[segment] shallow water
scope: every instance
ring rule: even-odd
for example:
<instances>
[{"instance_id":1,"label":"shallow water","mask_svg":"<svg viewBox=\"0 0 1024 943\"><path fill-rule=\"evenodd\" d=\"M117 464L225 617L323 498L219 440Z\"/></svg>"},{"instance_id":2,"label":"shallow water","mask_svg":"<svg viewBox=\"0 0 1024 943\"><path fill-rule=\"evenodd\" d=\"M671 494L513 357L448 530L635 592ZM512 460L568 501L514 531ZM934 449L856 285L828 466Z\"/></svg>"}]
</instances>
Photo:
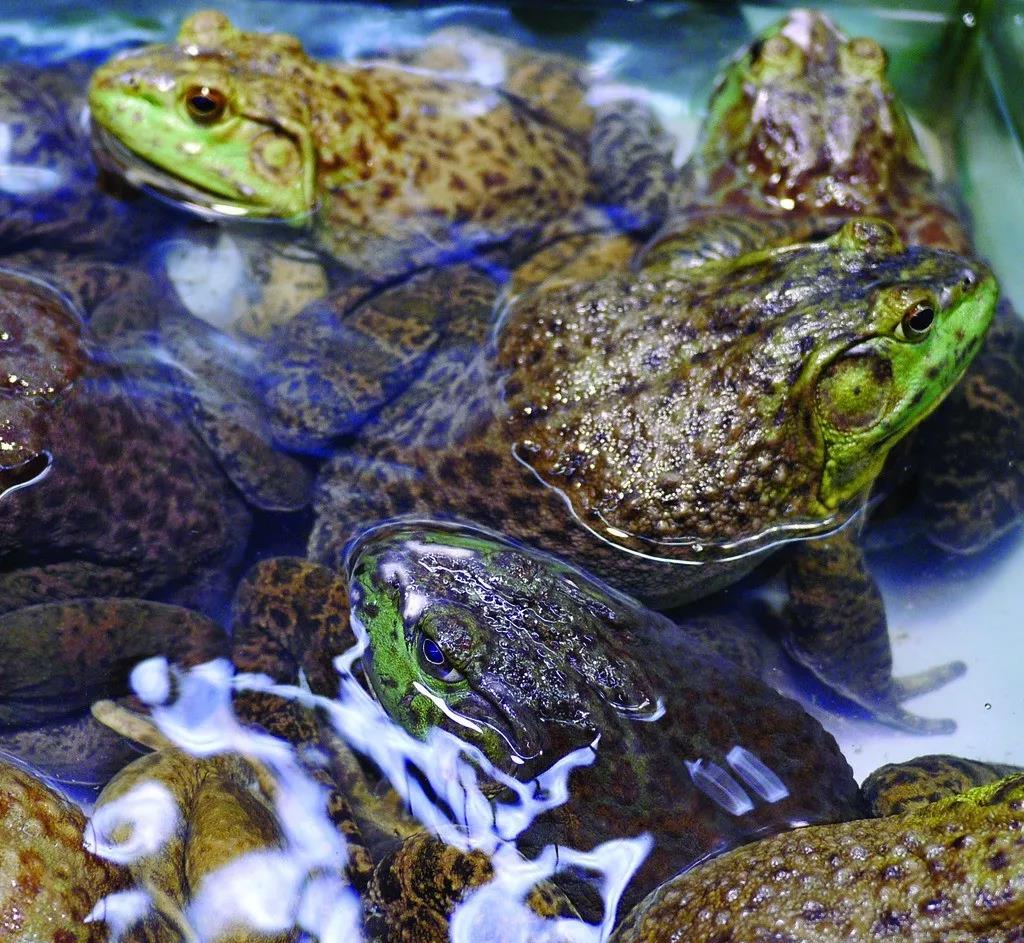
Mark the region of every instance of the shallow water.
<instances>
[{"instance_id":1,"label":"shallow water","mask_svg":"<svg viewBox=\"0 0 1024 943\"><path fill-rule=\"evenodd\" d=\"M1024 637L1020 632L1024 546L1019 527L975 557L952 556L906 534L920 523L901 515L871 528L870 562L885 599L897 676L960 659L968 664L965 676L907 705L922 716L955 718L955 733L924 737L883 727L797 670L779 669L773 681L803 704L835 736L858 781L880 765L927 753L949 753L997 762L1024 764L1020 727L1024 716L1024 697L1016 668L1024 662ZM426 10L341 4L235 2L218 5L241 27L294 33L317 58L346 58L397 47L410 48L434 29L454 24L484 28L538 48L569 53L591 63L599 79L595 96L606 99L626 95L648 101L677 140L676 161L684 160L696 136L717 67L733 51L780 15L782 5L647 4L638 9L589 7L562 18L528 10L519 17L496 7L440 6ZM874 35L890 53L892 81L911 110L927 157L938 178L957 184L972 218L978 252L992 263L1005 295L1024 311L1024 272L1017 262L1024 239L1024 157L1020 137L1019 75L1007 50L1024 48L1024 20L1007 3L990 37L981 37L979 79L965 85L939 75L956 21L924 4L899 10L851 8L841 4L825 8L849 35ZM253 270L249 255L269 227L215 229L166 210L150 195L138 218L150 217L159 247L149 264L163 266L186 306L206 324L234 333L226 352L246 362L266 324L251 312ZM52 66L70 61L96 65L123 48L171 38L185 13L206 5L106 4L103 12L12 1L0 21L0 64ZM308 510L292 514L254 511L252 536L230 573L244 573L243 564L279 553L302 553L311 523ZM305 301L323 292L314 254L296 240L286 277ZM46 192L53 182L24 163L14 167L0 152L0 189L9 194ZM353 684L349 714L339 709L336 724L374 724ZM212 615L224 619L230 592L220 587L194 595ZM722 597L727 602L759 593L772 601L774 589L747 581ZM274 771L301 796L285 761ZM321 456L310 448L298 461L311 469ZM127 356L153 360L155 353L134 347ZM165 392L141 380L140 397ZM493 853L493 834L475 845ZM225 697L222 678L210 686ZM190 734L189 722L180 723L179 734ZM618 849L627 860L636 848ZM176 356L161 349L155 359ZM196 328L197 345L208 343ZM16 550L2 564L20 559ZM403 741L395 750L414 750ZM390 761L374 754L382 768ZM87 485L79 500L88 503Z\"/></svg>"}]
</instances>

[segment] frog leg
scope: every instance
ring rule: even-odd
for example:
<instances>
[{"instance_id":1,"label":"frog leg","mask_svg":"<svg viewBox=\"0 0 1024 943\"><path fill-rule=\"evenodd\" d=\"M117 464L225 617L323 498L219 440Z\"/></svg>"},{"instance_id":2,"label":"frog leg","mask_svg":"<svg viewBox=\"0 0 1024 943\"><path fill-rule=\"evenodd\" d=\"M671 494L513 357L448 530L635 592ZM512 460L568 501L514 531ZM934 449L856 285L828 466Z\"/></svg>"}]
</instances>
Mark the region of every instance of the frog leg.
<instances>
[{"instance_id":1,"label":"frog leg","mask_svg":"<svg viewBox=\"0 0 1024 943\"><path fill-rule=\"evenodd\" d=\"M637 255L634 265L639 268L658 266L681 274L709 262L735 258L749 252L788 245L811 237L815 231L807 221L730 214L717 209L703 211L684 210L670 216Z\"/></svg>"},{"instance_id":2,"label":"frog leg","mask_svg":"<svg viewBox=\"0 0 1024 943\"><path fill-rule=\"evenodd\" d=\"M869 775L862 785L862 793L873 816L897 815L927 806L949 796L958 795L976 787L990 784L1004 778L1024 771L1021 767L1004 764L989 763L948 755L925 755L902 763L884 765Z\"/></svg>"},{"instance_id":3,"label":"frog leg","mask_svg":"<svg viewBox=\"0 0 1024 943\"><path fill-rule=\"evenodd\" d=\"M957 554L977 553L1017 526L1024 515L1024 323L1005 300L998 308L996 318L982 348L965 375L936 412L922 427L917 439L923 449L917 463L920 469L920 499L929 539L939 547Z\"/></svg>"},{"instance_id":4,"label":"frog leg","mask_svg":"<svg viewBox=\"0 0 1024 943\"><path fill-rule=\"evenodd\" d=\"M264 394L275 439L289 447L316 451L334 438L353 433L404 392L445 344L464 342L460 335L471 323L477 336L484 336L491 323L498 286L490 277L466 264L424 271L387 290L360 282L311 305L269 337L258 371L264 376Z\"/></svg>"},{"instance_id":5,"label":"frog leg","mask_svg":"<svg viewBox=\"0 0 1024 943\"><path fill-rule=\"evenodd\" d=\"M589 140L589 164L598 202L604 206L617 226L626 231L649 231L664 220L670 208L670 196L676 181L677 172L673 164L674 141L650 107L634 100L621 100L597 106Z\"/></svg>"},{"instance_id":6,"label":"frog leg","mask_svg":"<svg viewBox=\"0 0 1024 943\"><path fill-rule=\"evenodd\" d=\"M967 667L956 661L899 679L892 677L892 656L884 607L879 589L868 572L855 531L850 527L825 539L802 542L795 548L788 563L789 602L787 612L790 633L785 643L792 656L834 690L869 710L874 718L897 728L921 734L951 733L956 727L954 720L924 719L902 708L901 701L935 690L961 676Z\"/></svg>"},{"instance_id":7,"label":"frog leg","mask_svg":"<svg viewBox=\"0 0 1024 943\"><path fill-rule=\"evenodd\" d=\"M377 865L367 891L364 910L368 943L385 943L397 940L419 943L449 943L449 919L470 891L491 882L495 871L488 856L479 851L465 852L448 845L434 836L421 832L406 840ZM567 898L549 882L542 882L530 890L525 902L533 912L544 918L571 918L579 916Z\"/></svg>"}]
</instances>

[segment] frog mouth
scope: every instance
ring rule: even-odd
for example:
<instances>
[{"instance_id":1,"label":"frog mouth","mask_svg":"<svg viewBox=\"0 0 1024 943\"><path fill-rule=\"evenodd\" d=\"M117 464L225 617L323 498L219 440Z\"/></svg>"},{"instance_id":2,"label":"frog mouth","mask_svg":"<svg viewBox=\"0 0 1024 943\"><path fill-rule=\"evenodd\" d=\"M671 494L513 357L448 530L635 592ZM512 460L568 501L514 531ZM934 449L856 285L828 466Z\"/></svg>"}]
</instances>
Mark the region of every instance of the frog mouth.
<instances>
[{"instance_id":1,"label":"frog mouth","mask_svg":"<svg viewBox=\"0 0 1024 943\"><path fill-rule=\"evenodd\" d=\"M126 146L119 138L93 119L90 119L91 144L98 168L121 177L131 185L177 208L182 208L206 220L223 222L226 217L256 222L281 223L282 219L268 215L257 206L239 202L203 189L170 175L158 166ZM313 216L317 210L315 206L305 214L289 218L288 222L302 223Z\"/></svg>"}]
</instances>

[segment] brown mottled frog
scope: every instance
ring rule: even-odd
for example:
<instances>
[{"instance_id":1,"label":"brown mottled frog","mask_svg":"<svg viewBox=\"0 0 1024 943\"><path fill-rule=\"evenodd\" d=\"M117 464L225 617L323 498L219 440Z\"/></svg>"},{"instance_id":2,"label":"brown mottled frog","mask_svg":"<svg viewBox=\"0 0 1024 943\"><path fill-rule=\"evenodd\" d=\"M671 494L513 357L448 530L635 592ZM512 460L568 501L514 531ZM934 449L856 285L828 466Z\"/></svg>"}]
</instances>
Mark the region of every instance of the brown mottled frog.
<instances>
[{"instance_id":1,"label":"brown mottled frog","mask_svg":"<svg viewBox=\"0 0 1024 943\"><path fill-rule=\"evenodd\" d=\"M256 216L312 226L318 241L331 255L361 271L387 276L526 231L578 208L590 190L585 136L569 123L560 122L511 93L437 71L385 60L327 63L311 59L294 36L239 31L220 13L205 10L186 19L175 42L149 46L111 60L93 75L88 100L102 158L132 180L169 195L176 202L213 217Z\"/></svg>"}]
</instances>

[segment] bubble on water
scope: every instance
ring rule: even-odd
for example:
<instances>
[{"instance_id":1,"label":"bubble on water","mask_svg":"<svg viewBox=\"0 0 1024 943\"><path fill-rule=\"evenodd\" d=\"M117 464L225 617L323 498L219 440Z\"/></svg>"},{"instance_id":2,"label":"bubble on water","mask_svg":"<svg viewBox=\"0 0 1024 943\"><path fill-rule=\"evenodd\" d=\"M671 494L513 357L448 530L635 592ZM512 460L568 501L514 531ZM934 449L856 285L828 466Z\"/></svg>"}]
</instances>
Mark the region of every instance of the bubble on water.
<instances>
[{"instance_id":1,"label":"bubble on water","mask_svg":"<svg viewBox=\"0 0 1024 943\"><path fill-rule=\"evenodd\" d=\"M769 803L781 801L789 795L789 790L777 775L754 754L745 748L737 745L732 748L726 756L726 760L741 779L762 798Z\"/></svg>"},{"instance_id":2,"label":"bubble on water","mask_svg":"<svg viewBox=\"0 0 1024 943\"><path fill-rule=\"evenodd\" d=\"M755 805L740 785L731 775L715 763L708 760L700 759L695 761L684 761L695 787L732 815L739 816L752 810Z\"/></svg>"},{"instance_id":3,"label":"bubble on water","mask_svg":"<svg viewBox=\"0 0 1024 943\"><path fill-rule=\"evenodd\" d=\"M102 922L106 924L109 943L117 943L124 934L144 919L148 913L151 906L151 898L146 892L136 889L113 893L101 899L84 919L83 923Z\"/></svg>"}]
</instances>

